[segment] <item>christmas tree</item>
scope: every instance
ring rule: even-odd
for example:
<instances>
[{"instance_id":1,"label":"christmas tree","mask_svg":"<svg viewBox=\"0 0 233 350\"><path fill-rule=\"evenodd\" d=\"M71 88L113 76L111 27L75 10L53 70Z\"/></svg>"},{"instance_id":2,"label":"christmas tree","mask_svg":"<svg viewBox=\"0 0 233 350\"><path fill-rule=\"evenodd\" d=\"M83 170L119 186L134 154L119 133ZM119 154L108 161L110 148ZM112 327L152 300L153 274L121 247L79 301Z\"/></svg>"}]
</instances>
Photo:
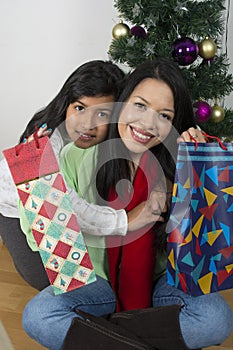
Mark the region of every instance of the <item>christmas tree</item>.
<instances>
[{"instance_id":1,"label":"christmas tree","mask_svg":"<svg viewBox=\"0 0 233 350\"><path fill-rule=\"evenodd\" d=\"M227 141L233 139L233 110L224 106L224 97L230 94L233 90L233 76L228 73L229 65L227 54L223 50L222 45L225 26L227 17L227 11L224 0L207 0L203 1L175 0L114 0L114 6L119 12L119 22L113 28L112 32L113 38L109 48L109 54L112 60L118 63L126 64L129 68L133 68L146 59L152 59L158 56L168 57L179 65L186 76L193 101L197 124L208 133L218 136Z\"/></svg>"}]
</instances>

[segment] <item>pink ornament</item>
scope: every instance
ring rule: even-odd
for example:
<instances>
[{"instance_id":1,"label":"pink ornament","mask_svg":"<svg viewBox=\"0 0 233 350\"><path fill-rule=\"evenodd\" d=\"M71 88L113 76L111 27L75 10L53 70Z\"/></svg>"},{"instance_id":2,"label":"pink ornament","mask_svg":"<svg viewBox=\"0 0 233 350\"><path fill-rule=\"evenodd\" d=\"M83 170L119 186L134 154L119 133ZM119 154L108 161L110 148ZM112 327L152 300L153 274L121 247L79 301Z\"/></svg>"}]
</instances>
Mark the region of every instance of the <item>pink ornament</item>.
<instances>
[{"instance_id":1,"label":"pink ornament","mask_svg":"<svg viewBox=\"0 0 233 350\"><path fill-rule=\"evenodd\" d=\"M135 26L130 29L131 34L138 37L145 39L147 36L146 32L144 28L138 25Z\"/></svg>"},{"instance_id":2,"label":"pink ornament","mask_svg":"<svg viewBox=\"0 0 233 350\"><path fill-rule=\"evenodd\" d=\"M194 103L195 113L195 115L197 122L202 123L207 122L211 115L212 111L211 107L207 102L203 101L199 101Z\"/></svg>"},{"instance_id":3,"label":"pink ornament","mask_svg":"<svg viewBox=\"0 0 233 350\"><path fill-rule=\"evenodd\" d=\"M198 55L198 46L193 39L192 39L188 37L180 37L173 43L172 48L172 55L175 61L177 61L179 65L184 66L185 66L189 65L195 61Z\"/></svg>"}]
</instances>

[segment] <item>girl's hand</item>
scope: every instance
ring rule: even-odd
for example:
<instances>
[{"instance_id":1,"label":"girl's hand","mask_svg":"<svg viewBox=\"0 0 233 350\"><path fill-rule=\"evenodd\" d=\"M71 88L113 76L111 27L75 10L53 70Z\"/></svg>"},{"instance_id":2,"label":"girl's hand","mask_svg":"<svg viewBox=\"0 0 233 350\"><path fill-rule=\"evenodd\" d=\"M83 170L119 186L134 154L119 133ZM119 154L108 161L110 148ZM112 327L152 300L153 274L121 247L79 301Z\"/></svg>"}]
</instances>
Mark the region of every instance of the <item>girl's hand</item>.
<instances>
[{"instance_id":1,"label":"girl's hand","mask_svg":"<svg viewBox=\"0 0 233 350\"><path fill-rule=\"evenodd\" d=\"M184 142L204 142L204 143L206 142L205 138L200 130L196 128L190 127L187 131L183 132L179 138L177 139L177 143Z\"/></svg>"},{"instance_id":2,"label":"girl's hand","mask_svg":"<svg viewBox=\"0 0 233 350\"><path fill-rule=\"evenodd\" d=\"M166 192L162 193L155 190L151 192L150 197L148 200L141 203L136 207L127 213L128 219L128 231L133 231L141 228L147 225L153 226L157 221L164 222L164 218L162 216L164 212L165 214L167 210L166 199Z\"/></svg>"},{"instance_id":3,"label":"girl's hand","mask_svg":"<svg viewBox=\"0 0 233 350\"><path fill-rule=\"evenodd\" d=\"M48 128L46 123L45 123L38 129L37 134L38 138L45 136L49 136L51 134L52 130L51 128ZM34 134L33 134L28 137L28 138L23 141L24 143L31 142L33 139L34 141Z\"/></svg>"}]
</instances>

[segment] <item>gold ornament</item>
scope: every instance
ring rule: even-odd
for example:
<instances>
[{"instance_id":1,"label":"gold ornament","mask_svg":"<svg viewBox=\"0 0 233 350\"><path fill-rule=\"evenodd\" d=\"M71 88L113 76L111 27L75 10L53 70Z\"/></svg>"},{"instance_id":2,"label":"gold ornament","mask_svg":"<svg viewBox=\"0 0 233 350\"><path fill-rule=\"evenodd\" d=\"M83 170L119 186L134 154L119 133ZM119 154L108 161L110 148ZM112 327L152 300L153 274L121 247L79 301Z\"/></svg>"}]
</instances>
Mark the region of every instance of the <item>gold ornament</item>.
<instances>
[{"instance_id":1,"label":"gold ornament","mask_svg":"<svg viewBox=\"0 0 233 350\"><path fill-rule=\"evenodd\" d=\"M213 40L207 36L205 39L200 42L198 46L199 48L199 54L202 58L206 59L210 59L214 57L217 51L217 46Z\"/></svg>"},{"instance_id":2,"label":"gold ornament","mask_svg":"<svg viewBox=\"0 0 233 350\"><path fill-rule=\"evenodd\" d=\"M118 39L123 36L127 36L130 32L130 28L125 24L121 21L113 27L112 31L112 35L114 39Z\"/></svg>"},{"instance_id":3,"label":"gold ornament","mask_svg":"<svg viewBox=\"0 0 233 350\"><path fill-rule=\"evenodd\" d=\"M220 106L216 104L212 107L212 110L211 115L209 121L214 122L212 123L217 123L221 122L224 118L225 117L225 113L224 109Z\"/></svg>"}]
</instances>

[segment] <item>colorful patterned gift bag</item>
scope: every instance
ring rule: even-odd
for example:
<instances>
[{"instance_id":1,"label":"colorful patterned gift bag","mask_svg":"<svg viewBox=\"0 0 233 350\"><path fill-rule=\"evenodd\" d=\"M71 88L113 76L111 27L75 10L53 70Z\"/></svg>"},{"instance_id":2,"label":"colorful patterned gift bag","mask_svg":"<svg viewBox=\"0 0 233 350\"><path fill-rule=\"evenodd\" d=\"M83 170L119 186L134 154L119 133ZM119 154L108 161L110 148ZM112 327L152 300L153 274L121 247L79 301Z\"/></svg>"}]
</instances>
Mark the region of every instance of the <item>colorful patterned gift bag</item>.
<instances>
[{"instance_id":1,"label":"colorful patterned gift bag","mask_svg":"<svg viewBox=\"0 0 233 350\"><path fill-rule=\"evenodd\" d=\"M190 295L197 296L227 289L233 288L233 143L200 143L196 144L187 142L179 145L170 217L167 228L168 234L167 267L167 283L172 285Z\"/></svg>"},{"instance_id":2,"label":"colorful patterned gift bag","mask_svg":"<svg viewBox=\"0 0 233 350\"><path fill-rule=\"evenodd\" d=\"M41 258L55 294L60 294L80 287L95 281L96 278L90 258L69 197L67 193L65 184L52 148L50 141L48 137L36 138L32 142L16 145L18 146L2 151L7 161L20 198L24 207L25 214L30 224L35 241L38 247Z\"/></svg>"}]
</instances>

